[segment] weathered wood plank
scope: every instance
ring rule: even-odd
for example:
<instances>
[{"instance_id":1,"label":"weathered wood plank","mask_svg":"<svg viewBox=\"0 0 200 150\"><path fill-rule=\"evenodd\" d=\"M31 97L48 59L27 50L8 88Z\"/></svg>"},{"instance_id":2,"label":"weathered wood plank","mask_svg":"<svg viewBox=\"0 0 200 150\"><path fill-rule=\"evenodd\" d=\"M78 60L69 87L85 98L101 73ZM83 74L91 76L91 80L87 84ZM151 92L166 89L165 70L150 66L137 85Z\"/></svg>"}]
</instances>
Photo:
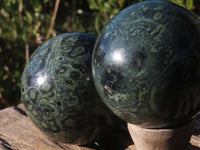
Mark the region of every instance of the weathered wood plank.
<instances>
[{"instance_id":1,"label":"weathered wood plank","mask_svg":"<svg viewBox=\"0 0 200 150\"><path fill-rule=\"evenodd\" d=\"M80 147L76 146L66 145L66 147L61 146L61 145L50 140L38 130L28 118L25 113L23 105L19 105L19 107L15 107L7 108L1 111L0 112L0 137L1 149L10 150L8 149L19 150L73 150L88 150L89 148Z\"/></svg>"},{"instance_id":2,"label":"weathered wood plank","mask_svg":"<svg viewBox=\"0 0 200 150\"><path fill-rule=\"evenodd\" d=\"M99 145L91 144L85 147L63 144L52 141L38 130L29 119L26 114L23 104L18 105L20 106L7 108L5 109L0 111L0 149L5 150L88 150L101 149L101 148L97 146ZM132 145L125 145L124 149L129 150L135 146ZM104 149L106 149L105 146Z\"/></svg>"},{"instance_id":3,"label":"weathered wood plank","mask_svg":"<svg viewBox=\"0 0 200 150\"><path fill-rule=\"evenodd\" d=\"M99 149L97 150L106 149L113 149L112 145L116 144L118 148L118 150L134 150L135 146L129 141L131 139L127 139L123 137L121 142L117 141L120 139L115 137L116 143L112 143L106 142L110 144L108 147L104 146L103 148L93 143L86 146L79 146L63 144L52 141L38 130L29 119L26 114L23 104L18 105L20 106L7 108L5 109L0 111L0 150L92 150ZM195 125L195 129L191 139L191 150L200 150L200 115L198 116L197 116L195 120L196 124ZM120 147L119 145L124 145ZM124 141L128 141L127 143ZM108 138L112 138L112 135L111 137Z\"/></svg>"}]
</instances>

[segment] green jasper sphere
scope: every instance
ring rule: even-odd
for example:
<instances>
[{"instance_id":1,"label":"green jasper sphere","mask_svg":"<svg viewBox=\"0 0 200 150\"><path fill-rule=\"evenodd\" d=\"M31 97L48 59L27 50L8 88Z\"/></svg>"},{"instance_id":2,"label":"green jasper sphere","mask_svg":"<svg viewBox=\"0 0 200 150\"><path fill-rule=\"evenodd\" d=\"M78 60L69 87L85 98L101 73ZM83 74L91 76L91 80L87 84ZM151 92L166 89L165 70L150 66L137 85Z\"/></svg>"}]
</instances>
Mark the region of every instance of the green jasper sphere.
<instances>
[{"instance_id":1,"label":"green jasper sphere","mask_svg":"<svg viewBox=\"0 0 200 150\"><path fill-rule=\"evenodd\" d=\"M138 125L147 128L158 128L174 126L187 122L199 111L200 107L200 22L198 18L190 12L185 9L174 4L163 1L147 1L130 6L122 11L111 20L104 28L98 38L94 48L92 62L93 76L97 90L102 99L111 110L120 117L130 123Z\"/></svg>"},{"instance_id":2,"label":"green jasper sphere","mask_svg":"<svg viewBox=\"0 0 200 150\"><path fill-rule=\"evenodd\" d=\"M30 61L25 68L22 77L22 95L26 110L28 115L37 127L47 135L53 138L54 140L66 143L79 145L91 142L100 135L101 130L106 129L111 123L113 113L105 106L96 92L92 77L91 68L91 61L93 48L96 40L96 36L82 33L70 33L66 34L62 34L47 41L36 50L31 57Z\"/></svg>"}]
</instances>

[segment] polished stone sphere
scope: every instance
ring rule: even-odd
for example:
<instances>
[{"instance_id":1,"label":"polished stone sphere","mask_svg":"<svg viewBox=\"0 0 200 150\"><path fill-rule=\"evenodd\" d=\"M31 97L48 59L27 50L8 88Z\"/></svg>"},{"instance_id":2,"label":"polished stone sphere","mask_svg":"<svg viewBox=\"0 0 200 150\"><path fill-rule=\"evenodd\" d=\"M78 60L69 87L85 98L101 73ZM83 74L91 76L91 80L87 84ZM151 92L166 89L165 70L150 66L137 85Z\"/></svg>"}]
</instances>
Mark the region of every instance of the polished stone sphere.
<instances>
[{"instance_id":1,"label":"polished stone sphere","mask_svg":"<svg viewBox=\"0 0 200 150\"><path fill-rule=\"evenodd\" d=\"M163 1L148 1L133 5L123 10L110 21L104 28L99 36L95 45L92 60L92 64L93 76L97 90L102 99L111 110L120 117L130 123L138 125L147 128L159 128L176 126L184 123L190 120L200 110L200 21L196 16L187 10L174 4Z\"/></svg>"},{"instance_id":2,"label":"polished stone sphere","mask_svg":"<svg viewBox=\"0 0 200 150\"><path fill-rule=\"evenodd\" d=\"M91 61L93 48L96 40L96 36L82 33L69 33L65 34L62 34L45 42L32 55L24 70L22 77L22 95L26 110L28 115L33 122L41 131L55 140L61 142L80 145L81 144L85 144L91 142L101 135L101 133L111 126L113 122L119 123L119 118L115 118L114 114L105 106L96 92L92 77L91 68Z\"/></svg>"}]
</instances>

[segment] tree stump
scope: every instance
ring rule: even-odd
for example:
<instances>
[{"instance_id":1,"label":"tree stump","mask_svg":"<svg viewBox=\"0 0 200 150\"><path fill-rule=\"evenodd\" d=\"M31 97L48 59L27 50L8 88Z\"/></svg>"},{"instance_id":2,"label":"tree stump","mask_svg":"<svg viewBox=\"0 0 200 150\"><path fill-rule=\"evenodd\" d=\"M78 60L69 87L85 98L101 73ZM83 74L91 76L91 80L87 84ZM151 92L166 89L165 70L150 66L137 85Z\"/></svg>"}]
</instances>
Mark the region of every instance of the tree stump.
<instances>
[{"instance_id":1,"label":"tree stump","mask_svg":"<svg viewBox=\"0 0 200 150\"><path fill-rule=\"evenodd\" d=\"M112 135L106 139L109 141L104 140L99 142L99 141L94 142L87 145L81 146L71 145L60 143L53 141L39 131L29 119L26 114L23 103L19 105L14 107L10 107L2 110L0 112L0 150L135 150L135 145L131 142L131 138L129 136L125 135ZM190 142L191 144L191 150L200 150L200 115L197 115L195 119L195 128ZM109 139L114 139L112 140Z\"/></svg>"}]
</instances>

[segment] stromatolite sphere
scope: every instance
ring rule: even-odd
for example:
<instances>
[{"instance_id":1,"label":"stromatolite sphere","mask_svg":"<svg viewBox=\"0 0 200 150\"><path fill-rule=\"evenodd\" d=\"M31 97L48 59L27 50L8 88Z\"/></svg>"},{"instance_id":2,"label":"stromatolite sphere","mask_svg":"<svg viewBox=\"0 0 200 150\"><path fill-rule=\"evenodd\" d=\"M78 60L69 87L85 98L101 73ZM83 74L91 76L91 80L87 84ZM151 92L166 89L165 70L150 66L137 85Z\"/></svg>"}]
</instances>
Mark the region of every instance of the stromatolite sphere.
<instances>
[{"instance_id":1,"label":"stromatolite sphere","mask_svg":"<svg viewBox=\"0 0 200 150\"><path fill-rule=\"evenodd\" d=\"M92 80L91 63L92 51L96 40L96 36L82 33L70 33L66 34L62 34L49 40L36 50L32 56L29 63L25 67L22 77L22 93L25 106L28 115L37 127L47 135L53 137L55 140L71 144L85 144L92 141L100 135L101 130L103 130L113 121L112 114L99 98Z\"/></svg>"},{"instance_id":2,"label":"stromatolite sphere","mask_svg":"<svg viewBox=\"0 0 200 150\"><path fill-rule=\"evenodd\" d=\"M157 128L171 126L184 123L193 117L198 111L200 107L200 22L197 17L185 9L171 3L163 1L149 1L130 6L122 11L112 19L102 31L96 42L93 54L92 63L93 75L96 87L102 99L112 111L123 119L133 124L137 124L143 127L150 128Z\"/></svg>"}]
</instances>

